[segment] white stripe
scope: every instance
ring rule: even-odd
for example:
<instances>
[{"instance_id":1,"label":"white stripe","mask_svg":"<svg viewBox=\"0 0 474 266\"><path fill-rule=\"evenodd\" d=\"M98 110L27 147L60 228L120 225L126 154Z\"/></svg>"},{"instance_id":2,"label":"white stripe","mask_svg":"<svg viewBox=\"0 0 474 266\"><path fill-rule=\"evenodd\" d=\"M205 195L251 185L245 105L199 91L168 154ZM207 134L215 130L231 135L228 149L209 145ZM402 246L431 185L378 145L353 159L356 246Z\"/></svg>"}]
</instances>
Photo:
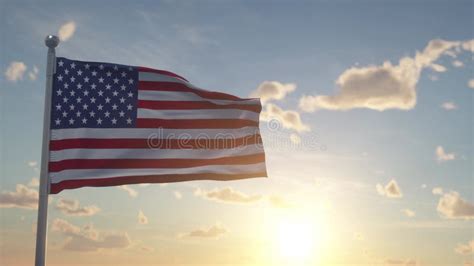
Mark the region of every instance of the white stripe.
<instances>
[{"instance_id":1,"label":"white stripe","mask_svg":"<svg viewBox=\"0 0 474 266\"><path fill-rule=\"evenodd\" d=\"M187 138L191 139L198 138L207 137L211 139L240 138L251 135L259 134L259 127L244 127L237 129L184 129L146 128L122 128L118 129L106 128L82 128L60 129L55 129L51 130L51 139L56 140L83 138L106 139L122 138L139 139L178 139Z\"/></svg>"},{"instance_id":2,"label":"white stripe","mask_svg":"<svg viewBox=\"0 0 474 266\"><path fill-rule=\"evenodd\" d=\"M188 168L169 168L147 169L96 169L74 170L65 170L58 173L50 173L51 183L58 183L65 180L76 180L105 178L125 176L159 175L170 174L196 174L205 173L228 174L240 174L262 172L266 171L265 163L256 163L258 164L240 165L215 165L203 166Z\"/></svg>"},{"instance_id":3,"label":"white stripe","mask_svg":"<svg viewBox=\"0 0 474 266\"><path fill-rule=\"evenodd\" d=\"M149 109L139 108L137 116L139 118L146 118L169 119L177 119L175 120L184 119L243 119L255 121L259 122L259 113L244 110L234 109L226 109L222 110L210 109L201 110L197 111L193 110L153 110Z\"/></svg>"},{"instance_id":4,"label":"white stripe","mask_svg":"<svg viewBox=\"0 0 474 266\"><path fill-rule=\"evenodd\" d=\"M170 76L156 73L150 72L139 72L139 81L148 81L167 82L173 82L178 83L185 84L189 86L191 84L190 83L175 77Z\"/></svg>"},{"instance_id":5,"label":"white stripe","mask_svg":"<svg viewBox=\"0 0 474 266\"><path fill-rule=\"evenodd\" d=\"M195 159L209 159L222 157L239 156L262 153L264 152L262 145L254 144L230 149L68 149L50 152L50 161L54 162L71 159L170 159L175 158L180 159L184 158Z\"/></svg>"},{"instance_id":6,"label":"white stripe","mask_svg":"<svg viewBox=\"0 0 474 266\"><path fill-rule=\"evenodd\" d=\"M138 100L165 101L204 101L211 102L215 104L224 105L231 104L254 105L260 105L260 99L233 100L218 100L214 99L204 98L194 93L190 92L168 91L162 91L142 90L138 90Z\"/></svg>"}]
</instances>

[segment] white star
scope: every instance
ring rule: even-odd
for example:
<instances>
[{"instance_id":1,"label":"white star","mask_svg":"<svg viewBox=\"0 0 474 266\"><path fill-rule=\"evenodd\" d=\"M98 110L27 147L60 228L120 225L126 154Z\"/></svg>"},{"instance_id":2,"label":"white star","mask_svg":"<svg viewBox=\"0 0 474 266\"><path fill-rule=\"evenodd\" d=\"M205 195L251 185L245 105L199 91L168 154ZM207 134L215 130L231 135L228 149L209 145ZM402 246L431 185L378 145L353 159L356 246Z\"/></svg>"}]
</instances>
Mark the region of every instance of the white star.
<instances>
[{"instance_id":1,"label":"white star","mask_svg":"<svg viewBox=\"0 0 474 266\"><path fill-rule=\"evenodd\" d=\"M129 84L133 84L133 79L130 79L128 80Z\"/></svg>"},{"instance_id":2,"label":"white star","mask_svg":"<svg viewBox=\"0 0 474 266\"><path fill-rule=\"evenodd\" d=\"M99 104L98 106L98 110L102 110L103 109L103 105Z\"/></svg>"},{"instance_id":3,"label":"white star","mask_svg":"<svg viewBox=\"0 0 474 266\"><path fill-rule=\"evenodd\" d=\"M99 83L103 83L104 80L101 76L99 79Z\"/></svg>"},{"instance_id":4,"label":"white star","mask_svg":"<svg viewBox=\"0 0 474 266\"><path fill-rule=\"evenodd\" d=\"M113 80L115 84L117 84L119 80L120 79L114 78Z\"/></svg>"},{"instance_id":5,"label":"white star","mask_svg":"<svg viewBox=\"0 0 474 266\"><path fill-rule=\"evenodd\" d=\"M81 112L79 110L76 114L77 117L80 117L81 116Z\"/></svg>"},{"instance_id":6,"label":"white star","mask_svg":"<svg viewBox=\"0 0 474 266\"><path fill-rule=\"evenodd\" d=\"M64 63L62 60L58 62L58 65L61 67L63 67Z\"/></svg>"},{"instance_id":7,"label":"white star","mask_svg":"<svg viewBox=\"0 0 474 266\"><path fill-rule=\"evenodd\" d=\"M118 96L118 92L116 91L114 91L113 94L113 96Z\"/></svg>"},{"instance_id":8,"label":"white star","mask_svg":"<svg viewBox=\"0 0 474 266\"><path fill-rule=\"evenodd\" d=\"M80 76L81 76L83 72L80 70L78 72L77 70L77 75Z\"/></svg>"},{"instance_id":9,"label":"white star","mask_svg":"<svg viewBox=\"0 0 474 266\"><path fill-rule=\"evenodd\" d=\"M84 110L87 110L88 106L87 104L84 104L83 107Z\"/></svg>"},{"instance_id":10,"label":"white star","mask_svg":"<svg viewBox=\"0 0 474 266\"><path fill-rule=\"evenodd\" d=\"M77 103L79 103L83 100L81 99L83 98L79 97L76 99Z\"/></svg>"},{"instance_id":11,"label":"white star","mask_svg":"<svg viewBox=\"0 0 474 266\"><path fill-rule=\"evenodd\" d=\"M103 92L104 93L101 89L98 93L99 96L103 96Z\"/></svg>"},{"instance_id":12,"label":"white star","mask_svg":"<svg viewBox=\"0 0 474 266\"><path fill-rule=\"evenodd\" d=\"M92 70L92 76L96 76L97 74L98 73L94 70L93 72Z\"/></svg>"},{"instance_id":13,"label":"white star","mask_svg":"<svg viewBox=\"0 0 474 266\"><path fill-rule=\"evenodd\" d=\"M113 69L115 70L119 70L118 69L117 65L114 65Z\"/></svg>"},{"instance_id":14,"label":"white star","mask_svg":"<svg viewBox=\"0 0 474 266\"><path fill-rule=\"evenodd\" d=\"M85 66L85 69L89 69L90 67L89 63L88 65L87 63Z\"/></svg>"},{"instance_id":15,"label":"white star","mask_svg":"<svg viewBox=\"0 0 474 266\"><path fill-rule=\"evenodd\" d=\"M74 123L74 119L71 118L69 121L70 124L72 125Z\"/></svg>"},{"instance_id":16,"label":"white star","mask_svg":"<svg viewBox=\"0 0 474 266\"><path fill-rule=\"evenodd\" d=\"M59 104L56 105L56 110L60 110L61 109L61 105Z\"/></svg>"},{"instance_id":17,"label":"white star","mask_svg":"<svg viewBox=\"0 0 474 266\"><path fill-rule=\"evenodd\" d=\"M103 70L104 68L105 67L101 64L100 66L99 64L99 69Z\"/></svg>"},{"instance_id":18,"label":"white star","mask_svg":"<svg viewBox=\"0 0 474 266\"><path fill-rule=\"evenodd\" d=\"M65 83L64 86L65 89L68 89L69 85L68 83Z\"/></svg>"},{"instance_id":19,"label":"white star","mask_svg":"<svg viewBox=\"0 0 474 266\"><path fill-rule=\"evenodd\" d=\"M119 112L120 117L123 117L125 113L122 111Z\"/></svg>"},{"instance_id":20,"label":"white star","mask_svg":"<svg viewBox=\"0 0 474 266\"><path fill-rule=\"evenodd\" d=\"M100 119L97 119L97 124L102 124L102 119L98 118Z\"/></svg>"},{"instance_id":21,"label":"white star","mask_svg":"<svg viewBox=\"0 0 474 266\"><path fill-rule=\"evenodd\" d=\"M75 65L74 61L70 66L73 70L74 69L76 65Z\"/></svg>"},{"instance_id":22,"label":"white star","mask_svg":"<svg viewBox=\"0 0 474 266\"><path fill-rule=\"evenodd\" d=\"M109 71L106 73L107 77L110 77L112 73Z\"/></svg>"},{"instance_id":23,"label":"white star","mask_svg":"<svg viewBox=\"0 0 474 266\"><path fill-rule=\"evenodd\" d=\"M78 83L80 84L77 84L77 88L80 89L82 88L82 84Z\"/></svg>"},{"instance_id":24,"label":"white star","mask_svg":"<svg viewBox=\"0 0 474 266\"><path fill-rule=\"evenodd\" d=\"M89 82L89 78L87 77L85 77L84 80L85 83L88 83Z\"/></svg>"},{"instance_id":25,"label":"white star","mask_svg":"<svg viewBox=\"0 0 474 266\"><path fill-rule=\"evenodd\" d=\"M124 77L126 77L126 73L125 72L121 72L121 76Z\"/></svg>"},{"instance_id":26,"label":"white star","mask_svg":"<svg viewBox=\"0 0 474 266\"><path fill-rule=\"evenodd\" d=\"M125 90L126 88L126 86L125 85L121 85L121 90Z\"/></svg>"},{"instance_id":27,"label":"white star","mask_svg":"<svg viewBox=\"0 0 474 266\"><path fill-rule=\"evenodd\" d=\"M83 94L85 95L83 96L88 96L89 93L86 89Z\"/></svg>"},{"instance_id":28,"label":"white star","mask_svg":"<svg viewBox=\"0 0 474 266\"><path fill-rule=\"evenodd\" d=\"M58 89L57 91L57 95L60 96L62 95L62 90Z\"/></svg>"},{"instance_id":29,"label":"white star","mask_svg":"<svg viewBox=\"0 0 474 266\"><path fill-rule=\"evenodd\" d=\"M82 121L83 124L86 124L87 120L86 118L83 118Z\"/></svg>"},{"instance_id":30,"label":"white star","mask_svg":"<svg viewBox=\"0 0 474 266\"><path fill-rule=\"evenodd\" d=\"M74 110L75 108L75 106L73 105L68 106L70 107L70 110Z\"/></svg>"},{"instance_id":31,"label":"white star","mask_svg":"<svg viewBox=\"0 0 474 266\"><path fill-rule=\"evenodd\" d=\"M131 67L129 67L128 70L131 71L134 69Z\"/></svg>"},{"instance_id":32,"label":"white star","mask_svg":"<svg viewBox=\"0 0 474 266\"><path fill-rule=\"evenodd\" d=\"M124 103L125 102L125 98L121 97L120 99L120 103Z\"/></svg>"},{"instance_id":33,"label":"white star","mask_svg":"<svg viewBox=\"0 0 474 266\"><path fill-rule=\"evenodd\" d=\"M128 97L132 98L133 97L133 93L131 92L129 92L128 95Z\"/></svg>"},{"instance_id":34,"label":"white star","mask_svg":"<svg viewBox=\"0 0 474 266\"><path fill-rule=\"evenodd\" d=\"M93 97L90 99L91 103L95 103L96 99L97 98Z\"/></svg>"},{"instance_id":35,"label":"white star","mask_svg":"<svg viewBox=\"0 0 474 266\"><path fill-rule=\"evenodd\" d=\"M112 121L112 124L116 124L117 120L114 118L110 121Z\"/></svg>"},{"instance_id":36,"label":"white star","mask_svg":"<svg viewBox=\"0 0 474 266\"><path fill-rule=\"evenodd\" d=\"M64 69L66 70L64 71L67 76L69 74L69 70L68 69Z\"/></svg>"},{"instance_id":37,"label":"white star","mask_svg":"<svg viewBox=\"0 0 474 266\"><path fill-rule=\"evenodd\" d=\"M109 117L110 113L107 111L104 113L105 117Z\"/></svg>"},{"instance_id":38,"label":"white star","mask_svg":"<svg viewBox=\"0 0 474 266\"><path fill-rule=\"evenodd\" d=\"M75 91L70 91L70 96L74 96L75 95Z\"/></svg>"},{"instance_id":39,"label":"white star","mask_svg":"<svg viewBox=\"0 0 474 266\"><path fill-rule=\"evenodd\" d=\"M64 116L62 117L67 117L67 112L65 111L63 111L62 115Z\"/></svg>"},{"instance_id":40,"label":"white star","mask_svg":"<svg viewBox=\"0 0 474 266\"><path fill-rule=\"evenodd\" d=\"M93 111L92 111L88 114L90 114L90 117L94 117L95 116L95 112Z\"/></svg>"},{"instance_id":41,"label":"white star","mask_svg":"<svg viewBox=\"0 0 474 266\"><path fill-rule=\"evenodd\" d=\"M67 103L68 102L68 98L66 97L64 97L63 100L64 103Z\"/></svg>"},{"instance_id":42,"label":"white star","mask_svg":"<svg viewBox=\"0 0 474 266\"><path fill-rule=\"evenodd\" d=\"M105 99L106 103L109 103L111 99L108 97Z\"/></svg>"},{"instance_id":43,"label":"white star","mask_svg":"<svg viewBox=\"0 0 474 266\"><path fill-rule=\"evenodd\" d=\"M125 121L127 121L127 124L131 124L132 120L129 118Z\"/></svg>"},{"instance_id":44,"label":"white star","mask_svg":"<svg viewBox=\"0 0 474 266\"><path fill-rule=\"evenodd\" d=\"M115 104L113 105L112 106L113 110L117 110L118 106Z\"/></svg>"},{"instance_id":45,"label":"white star","mask_svg":"<svg viewBox=\"0 0 474 266\"><path fill-rule=\"evenodd\" d=\"M56 125L59 125L60 123L60 119L56 119L55 121Z\"/></svg>"},{"instance_id":46,"label":"white star","mask_svg":"<svg viewBox=\"0 0 474 266\"><path fill-rule=\"evenodd\" d=\"M132 110L132 106L133 107L130 103L128 106L127 104L127 109L130 110Z\"/></svg>"},{"instance_id":47,"label":"white star","mask_svg":"<svg viewBox=\"0 0 474 266\"><path fill-rule=\"evenodd\" d=\"M96 88L96 84L95 83L91 85L91 88L94 89Z\"/></svg>"},{"instance_id":48,"label":"white star","mask_svg":"<svg viewBox=\"0 0 474 266\"><path fill-rule=\"evenodd\" d=\"M74 82L75 81L75 77L72 76L70 79L71 82Z\"/></svg>"},{"instance_id":49,"label":"white star","mask_svg":"<svg viewBox=\"0 0 474 266\"><path fill-rule=\"evenodd\" d=\"M61 75L60 75L57 77L58 81L62 81L63 80L63 76Z\"/></svg>"},{"instance_id":50,"label":"white star","mask_svg":"<svg viewBox=\"0 0 474 266\"><path fill-rule=\"evenodd\" d=\"M108 91L109 89L110 91L111 85L108 84L105 86Z\"/></svg>"}]
</instances>

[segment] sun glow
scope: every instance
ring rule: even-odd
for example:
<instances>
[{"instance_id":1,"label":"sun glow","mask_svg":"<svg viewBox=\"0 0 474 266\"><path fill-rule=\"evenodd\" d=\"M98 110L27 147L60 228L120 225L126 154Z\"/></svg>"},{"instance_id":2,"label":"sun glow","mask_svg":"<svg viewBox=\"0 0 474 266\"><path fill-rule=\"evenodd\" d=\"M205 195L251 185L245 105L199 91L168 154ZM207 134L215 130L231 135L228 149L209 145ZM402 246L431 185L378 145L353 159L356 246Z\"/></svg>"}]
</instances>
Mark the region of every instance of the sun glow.
<instances>
[{"instance_id":1,"label":"sun glow","mask_svg":"<svg viewBox=\"0 0 474 266\"><path fill-rule=\"evenodd\" d=\"M325 231L322 226L321 218L311 214L311 212L299 212L285 210L287 211L267 211L266 216L265 228L268 246L267 261L269 265L318 265L322 251L321 248L324 241Z\"/></svg>"}]
</instances>

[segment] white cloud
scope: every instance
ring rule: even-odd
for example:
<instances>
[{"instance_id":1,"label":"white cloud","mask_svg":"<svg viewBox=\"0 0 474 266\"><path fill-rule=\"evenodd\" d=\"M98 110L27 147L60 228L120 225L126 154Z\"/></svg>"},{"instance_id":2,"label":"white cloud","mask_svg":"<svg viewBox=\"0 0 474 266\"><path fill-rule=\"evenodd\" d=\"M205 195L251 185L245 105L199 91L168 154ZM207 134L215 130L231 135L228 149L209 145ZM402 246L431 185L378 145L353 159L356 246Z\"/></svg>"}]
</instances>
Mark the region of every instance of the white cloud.
<instances>
[{"instance_id":1,"label":"white cloud","mask_svg":"<svg viewBox=\"0 0 474 266\"><path fill-rule=\"evenodd\" d=\"M37 177L33 177L28 184L28 186L33 187L38 187L39 185L39 179Z\"/></svg>"},{"instance_id":2,"label":"white cloud","mask_svg":"<svg viewBox=\"0 0 474 266\"><path fill-rule=\"evenodd\" d=\"M38 164L38 162L36 161L29 161L28 164L28 166L33 167L37 166Z\"/></svg>"},{"instance_id":3,"label":"white cloud","mask_svg":"<svg viewBox=\"0 0 474 266\"><path fill-rule=\"evenodd\" d=\"M469 88L474 89L474 79L470 79L468 82L468 84L467 84Z\"/></svg>"},{"instance_id":4,"label":"white cloud","mask_svg":"<svg viewBox=\"0 0 474 266\"><path fill-rule=\"evenodd\" d=\"M147 215L146 217L142 211L141 209L138 214L138 223L141 224L148 224L148 220Z\"/></svg>"},{"instance_id":5,"label":"white cloud","mask_svg":"<svg viewBox=\"0 0 474 266\"><path fill-rule=\"evenodd\" d=\"M262 103L272 100L282 100L289 93L293 92L296 88L296 84L292 83L281 83L277 81L263 81L251 95L251 97L255 97L260 98Z\"/></svg>"},{"instance_id":6,"label":"white cloud","mask_svg":"<svg viewBox=\"0 0 474 266\"><path fill-rule=\"evenodd\" d=\"M92 216L99 212L100 208L94 205L86 206L81 207L78 200L59 199L56 205L56 209L62 212L63 214L71 216Z\"/></svg>"},{"instance_id":7,"label":"white cloud","mask_svg":"<svg viewBox=\"0 0 474 266\"><path fill-rule=\"evenodd\" d=\"M301 138L298 134L294 133L293 132L290 136L290 139L292 143L296 144L300 144L301 142Z\"/></svg>"},{"instance_id":8,"label":"white cloud","mask_svg":"<svg viewBox=\"0 0 474 266\"><path fill-rule=\"evenodd\" d=\"M436 158L438 162L443 162L453 160L457 157L456 156L454 153L447 153L442 146L437 146L436 150L435 151Z\"/></svg>"},{"instance_id":9,"label":"white cloud","mask_svg":"<svg viewBox=\"0 0 474 266\"><path fill-rule=\"evenodd\" d=\"M54 219L51 225L51 230L54 232L61 232L66 238L66 239L62 246L62 250L81 252L95 252L104 249L120 249L129 247L131 243L130 239L127 233L102 233L95 229L92 224L87 225L82 228L74 225L63 219Z\"/></svg>"},{"instance_id":10,"label":"white cloud","mask_svg":"<svg viewBox=\"0 0 474 266\"><path fill-rule=\"evenodd\" d=\"M474 204L468 202L460 197L459 192L452 191L447 193L443 194L439 200L437 208L438 211L443 217L453 219L474 219Z\"/></svg>"},{"instance_id":11,"label":"white cloud","mask_svg":"<svg viewBox=\"0 0 474 266\"><path fill-rule=\"evenodd\" d=\"M228 230L224 227L218 223L217 224L212 226L208 228L203 228L194 230L188 233L182 234L179 235L180 238L188 237L193 238L214 238L216 239L222 236L228 232Z\"/></svg>"},{"instance_id":12,"label":"white cloud","mask_svg":"<svg viewBox=\"0 0 474 266\"><path fill-rule=\"evenodd\" d=\"M449 111L452 110L458 109L458 106L453 102L445 102L441 105L441 109L442 108Z\"/></svg>"},{"instance_id":13,"label":"white cloud","mask_svg":"<svg viewBox=\"0 0 474 266\"><path fill-rule=\"evenodd\" d=\"M134 197L133 198L138 196L138 192L134 189L130 187L127 185L120 185L122 186L118 186L117 188L126 192L127 192L130 197Z\"/></svg>"},{"instance_id":14,"label":"white cloud","mask_svg":"<svg viewBox=\"0 0 474 266\"><path fill-rule=\"evenodd\" d=\"M297 111L289 110L284 110L278 106L274 104L268 103L266 106L266 110L261 112L260 121L269 121L271 122L274 118L279 124L275 127L280 127L280 124L284 128L291 129L295 130L299 132L305 131L309 131L310 127L302 122L300 115ZM269 126L275 129L272 125Z\"/></svg>"},{"instance_id":15,"label":"white cloud","mask_svg":"<svg viewBox=\"0 0 474 266\"><path fill-rule=\"evenodd\" d=\"M31 80L36 80L39 72L39 70L37 66L34 66L32 70L28 72L28 76L30 79Z\"/></svg>"},{"instance_id":16,"label":"white cloud","mask_svg":"<svg viewBox=\"0 0 474 266\"><path fill-rule=\"evenodd\" d=\"M176 199L182 199L183 196L181 195L183 194L178 191L174 191L173 193Z\"/></svg>"},{"instance_id":17,"label":"white cloud","mask_svg":"<svg viewBox=\"0 0 474 266\"><path fill-rule=\"evenodd\" d=\"M455 252L459 254L466 255L473 253L474 253L474 240L472 240L465 244L458 244L456 248L455 247Z\"/></svg>"},{"instance_id":18,"label":"white cloud","mask_svg":"<svg viewBox=\"0 0 474 266\"><path fill-rule=\"evenodd\" d=\"M200 196L207 199L225 203L253 203L258 201L263 197L260 195L248 195L233 189L229 187L225 188L219 189L216 189L209 191L205 191L201 189L197 189L194 193L196 196Z\"/></svg>"},{"instance_id":19,"label":"white cloud","mask_svg":"<svg viewBox=\"0 0 474 266\"><path fill-rule=\"evenodd\" d=\"M74 21L71 21L66 23L61 26L58 32L58 36L61 41L66 41L71 38L74 34L76 29L76 25Z\"/></svg>"},{"instance_id":20,"label":"white cloud","mask_svg":"<svg viewBox=\"0 0 474 266\"><path fill-rule=\"evenodd\" d=\"M432 189L432 193L435 195L442 195L443 193L443 189L440 187L435 187Z\"/></svg>"},{"instance_id":21,"label":"white cloud","mask_svg":"<svg viewBox=\"0 0 474 266\"><path fill-rule=\"evenodd\" d=\"M275 208L286 209L291 208L294 206L284 198L280 196L276 195L269 195L267 199L271 206Z\"/></svg>"},{"instance_id":22,"label":"white cloud","mask_svg":"<svg viewBox=\"0 0 474 266\"><path fill-rule=\"evenodd\" d=\"M402 210L401 210L403 214L407 216L408 217L413 217L417 214L412 210L408 209L404 209Z\"/></svg>"},{"instance_id":23,"label":"white cloud","mask_svg":"<svg viewBox=\"0 0 474 266\"><path fill-rule=\"evenodd\" d=\"M382 65L362 67L352 67L343 72L335 82L339 89L337 93L333 95L318 95L314 96L310 95L303 96L300 100L300 108L307 112L313 112L319 109L338 110L347 110L355 108L366 108L381 111L389 109L397 109L408 110L413 108L416 104L417 96L416 87L423 69L429 67L438 72L445 72L445 67L434 63L439 57L451 51L457 47L461 47L465 43L456 41L431 40L422 52L417 52L415 56L411 57L404 57L399 60L398 64L394 65L390 62L386 61Z\"/></svg>"},{"instance_id":24,"label":"white cloud","mask_svg":"<svg viewBox=\"0 0 474 266\"><path fill-rule=\"evenodd\" d=\"M16 190L12 192L6 191L0 193L0 208L16 208L33 209L37 209L38 205L38 201L39 195L37 190L29 188L22 184L16 184Z\"/></svg>"},{"instance_id":25,"label":"white cloud","mask_svg":"<svg viewBox=\"0 0 474 266\"><path fill-rule=\"evenodd\" d=\"M19 80L22 80L25 72L26 72L27 68L27 67L23 62L17 61L12 61L5 72L6 73L4 73L7 80L15 82Z\"/></svg>"},{"instance_id":26,"label":"white cloud","mask_svg":"<svg viewBox=\"0 0 474 266\"><path fill-rule=\"evenodd\" d=\"M454 67L455 67L459 68L464 66L464 63L463 62L458 60L454 60L452 63Z\"/></svg>"},{"instance_id":27,"label":"white cloud","mask_svg":"<svg viewBox=\"0 0 474 266\"><path fill-rule=\"evenodd\" d=\"M389 198L401 198L403 195L400 188L397 183L394 179L393 179L389 181L385 187L383 185L379 184L376 185L376 189L379 194L383 196L385 196Z\"/></svg>"}]
</instances>

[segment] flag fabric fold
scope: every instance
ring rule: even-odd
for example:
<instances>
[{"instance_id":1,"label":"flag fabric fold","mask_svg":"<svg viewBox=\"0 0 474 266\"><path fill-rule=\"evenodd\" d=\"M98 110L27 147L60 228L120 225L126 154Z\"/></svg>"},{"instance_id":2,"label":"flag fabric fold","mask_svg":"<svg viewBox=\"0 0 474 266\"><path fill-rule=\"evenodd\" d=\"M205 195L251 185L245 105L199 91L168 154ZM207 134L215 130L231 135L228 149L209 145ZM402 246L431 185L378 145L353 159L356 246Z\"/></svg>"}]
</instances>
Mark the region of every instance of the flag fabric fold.
<instances>
[{"instance_id":1,"label":"flag fabric fold","mask_svg":"<svg viewBox=\"0 0 474 266\"><path fill-rule=\"evenodd\" d=\"M94 187L144 183L158 183L197 180L231 180L266 176L265 155L259 129L260 99L246 99L224 93L204 90L194 86L184 78L171 72L142 67L96 62L84 62L57 57L52 91L50 155L49 162L50 193L55 194L63 190L89 186Z\"/></svg>"}]
</instances>

